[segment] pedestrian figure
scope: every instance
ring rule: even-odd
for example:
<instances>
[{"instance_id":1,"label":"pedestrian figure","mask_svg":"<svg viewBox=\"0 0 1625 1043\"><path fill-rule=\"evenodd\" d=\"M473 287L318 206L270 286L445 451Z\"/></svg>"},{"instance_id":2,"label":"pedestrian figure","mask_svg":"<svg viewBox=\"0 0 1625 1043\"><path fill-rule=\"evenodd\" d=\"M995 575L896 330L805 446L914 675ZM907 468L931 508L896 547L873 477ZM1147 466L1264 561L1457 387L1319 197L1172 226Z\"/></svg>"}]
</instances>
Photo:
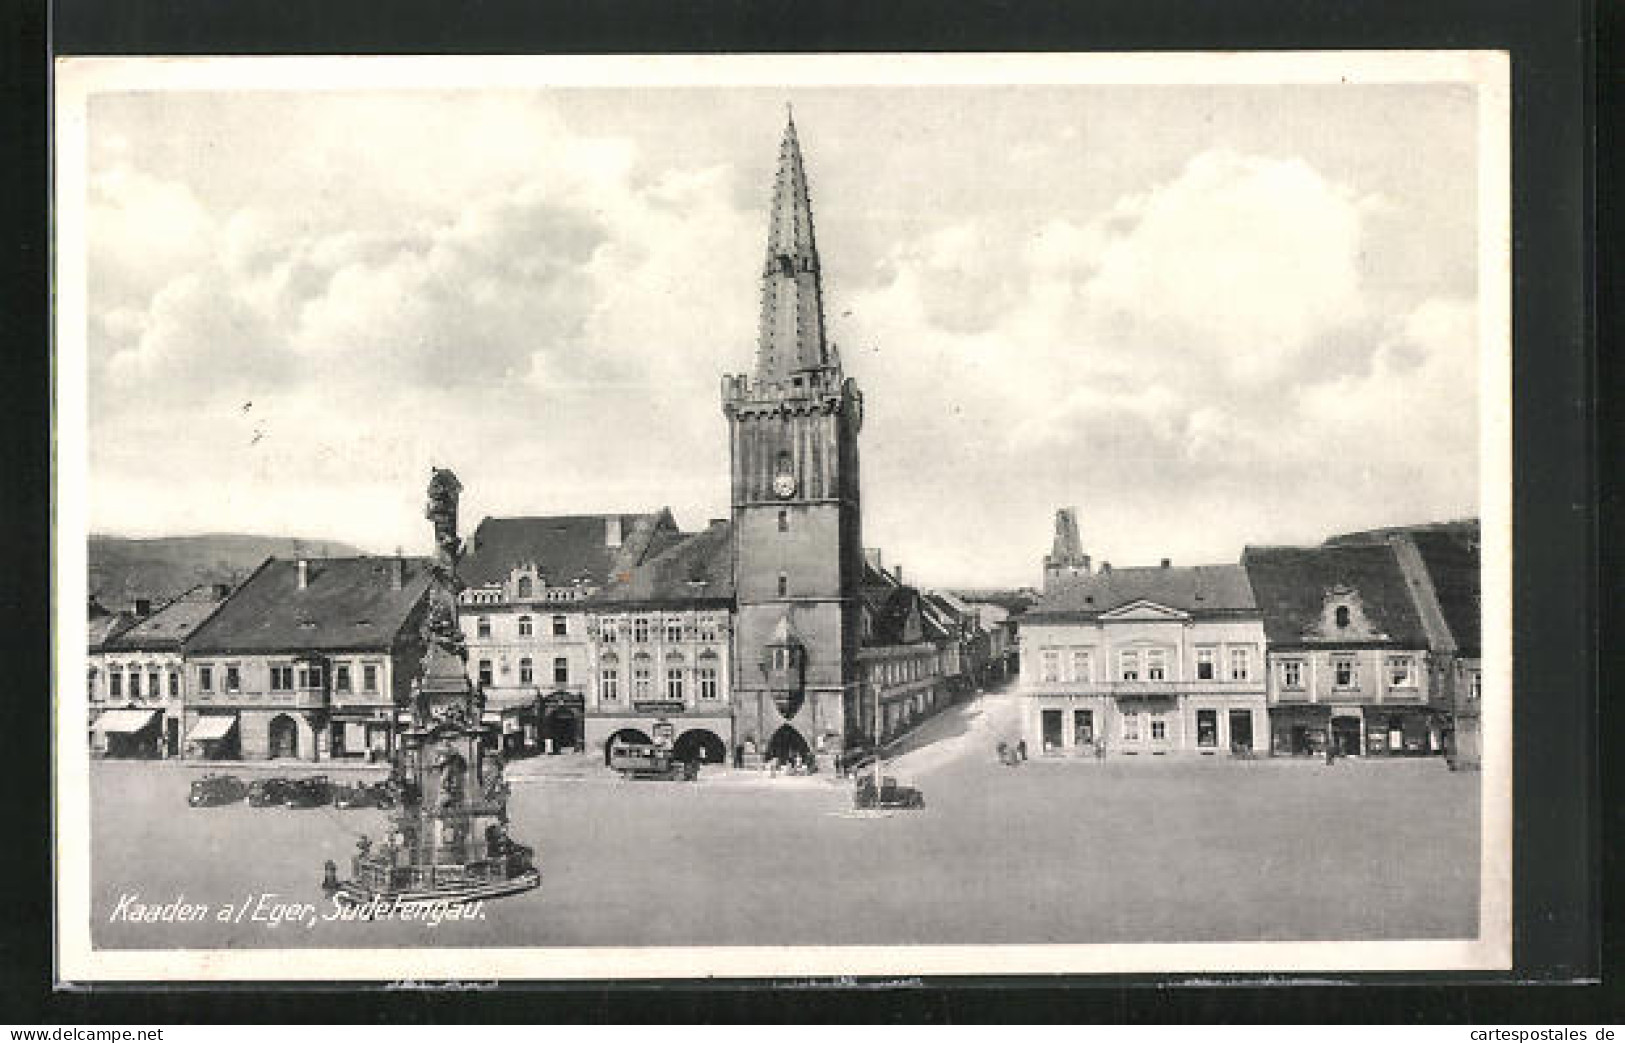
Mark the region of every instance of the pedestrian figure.
<instances>
[{"instance_id":1,"label":"pedestrian figure","mask_svg":"<svg viewBox=\"0 0 1625 1043\"><path fill-rule=\"evenodd\" d=\"M1001 742L996 746L996 751L999 762L1006 765L1010 763L1007 743Z\"/></svg>"},{"instance_id":2,"label":"pedestrian figure","mask_svg":"<svg viewBox=\"0 0 1625 1043\"><path fill-rule=\"evenodd\" d=\"M1334 763L1336 752L1335 744L1329 740L1326 744L1325 757L1325 761L1328 766Z\"/></svg>"},{"instance_id":3,"label":"pedestrian figure","mask_svg":"<svg viewBox=\"0 0 1625 1043\"><path fill-rule=\"evenodd\" d=\"M1027 746L1024 739L1019 741L1016 748L1018 760L1023 761L1027 761Z\"/></svg>"},{"instance_id":4,"label":"pedestrian figure","mask_svg":"<svg viewBox=\"0 0 1625 1043\"><path fill-rule=\"evenodd\" d=\"M733 765L735 769L742 769L744 761L744 745L736 743L733 750Z\"/></svg>"},{"instance_id":5,"label":"pedestrian figure","mask_svg":"<svg viewBox=\"0 0 1625 1043\"><path fill-rule=\"evenodd\" d=\"M1104 761L1106 753L1106 744L1104 738L1097 740L1094 744L1094 750L1095 756L1098 761Z\"/></svg>"}]
</instances>

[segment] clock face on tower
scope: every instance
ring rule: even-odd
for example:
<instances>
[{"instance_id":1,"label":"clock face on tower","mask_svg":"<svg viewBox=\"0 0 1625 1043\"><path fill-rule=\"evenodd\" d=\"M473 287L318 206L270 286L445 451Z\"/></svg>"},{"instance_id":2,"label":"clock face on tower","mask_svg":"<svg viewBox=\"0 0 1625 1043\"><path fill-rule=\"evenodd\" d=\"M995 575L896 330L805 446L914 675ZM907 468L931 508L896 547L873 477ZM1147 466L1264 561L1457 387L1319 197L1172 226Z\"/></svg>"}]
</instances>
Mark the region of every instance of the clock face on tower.
<instances>
[{"instance_id":1,"label":"clock face on tower","mask_svg":"<svg viewBox=\"0 0 1625 1043\"><path fill-rule=\"evenodd\" d=\"M775 494L782 498L787 498L795 494L796 488L796 480L792 474L781 472L773 480L772 487Z\"/></svg>"}]
</instances>

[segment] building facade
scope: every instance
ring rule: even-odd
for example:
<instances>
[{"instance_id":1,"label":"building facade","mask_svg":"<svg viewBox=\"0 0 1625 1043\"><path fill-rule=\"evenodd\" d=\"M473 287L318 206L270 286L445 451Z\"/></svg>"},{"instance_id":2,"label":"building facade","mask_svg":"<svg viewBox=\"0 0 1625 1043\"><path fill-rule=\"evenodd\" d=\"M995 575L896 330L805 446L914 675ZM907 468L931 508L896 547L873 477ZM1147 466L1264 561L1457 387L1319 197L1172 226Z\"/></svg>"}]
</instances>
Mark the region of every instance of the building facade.
<instances>
[{"instance_id":1,"label":"building facade","mask_svg":"<svg viewBox=\"0 0 1625 1043\"><path fill-rule=\"evenodd\" d=\"M459 596L460 622L468 648L470 672L484 692L486 716L500 749L508 756L581 750L587 745L586 722L595 666L593 600L617 576L624 575L680 537L669 509L646 514L609 514L483 519L468 543L458 572L465 585Z\"/></svg>"},{"instance_id":2,"label":"building facade","mask_svg":"<svg viewBox=\"0 0 1625 1043\"><path fill-rule=\"evenodd\" d=\"M780 150L761 288L761 309L755 372L723 377L722 406L730 434L733 571L737 613L733 681L735 729L741 740L780 760L809 757L818 748L833 751L870 740L856 727L859 697L860 597L863 572L858 457L863 400L854 380L844 377L837 349L825 336L820 266L805 172L793 121L787 125Z\"/></svg>"},{"instance_id":3,"label":"building facade","mask_svg":"<svg viewBox=\"0 0 1625 1043\"><path fill-rule=\"evenodd\" d=\"M1442 754L1448 726L1448 703L1438 689L1428 633L1393 544L1385 542L1366 544L1247 548L1242 561L1263 613L1269 641L1269 697L1272 752L1283 755L1321 755L1329 744L1340 756Z\"/></svg>"},{"instance_id":4,"label":"building facade","mask_svg":"<svg viewBox=\"0 0 1625 1043\"><path fill-rule=\"evenodd\" d=\"M617 741L649 742L670 747L678 759L724 764L745 739L736 733L732 682L733 601L731 525L720 519L700 533L686 534L638 566L617 575L595 601L588 621L591 660L586 721L586 745L608 757L610 745Z\"/></svg>"},{"instance_id":5,"label":"building facade","mask_svg":"<svg viewBox=\"0 0 1625 1043\"><path fill-rule=\"evenodd\" d=\"M1039 599L1021 618L1020 645L1025 740L1036 755L1063 756L1215 755L1249 752L1267 742L1265 627L1244 573L1238 566L1175 567L1166 562L1156 567L1115 569L1107 565Z\"/></svg>"},{"instance_id":6,"label":"building facade","mask_svg":"<svg viewBox=\"0 0 1625 1043\"><path fill-rule=\"evenodd\" d=\"M393 749L400 707L404 706L423 653L421 627L431 577L424 559L359 557L297 560L269 559L185 642L189 686L185 703L185 741L203 757L288 758L307 760L386 758Z\"/></svg>"}]
</instances>

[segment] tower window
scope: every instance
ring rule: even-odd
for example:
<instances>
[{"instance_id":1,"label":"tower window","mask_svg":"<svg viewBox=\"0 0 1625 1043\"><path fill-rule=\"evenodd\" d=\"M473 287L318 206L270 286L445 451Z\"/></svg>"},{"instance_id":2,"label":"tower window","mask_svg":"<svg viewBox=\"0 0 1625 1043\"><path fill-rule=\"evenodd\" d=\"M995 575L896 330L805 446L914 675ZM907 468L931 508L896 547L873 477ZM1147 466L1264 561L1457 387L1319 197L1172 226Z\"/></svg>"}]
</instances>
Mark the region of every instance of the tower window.
<instances>
[{"instance_id":1,"label":"tower window","mask_svg":"<svg viewBox=\"0 0 1625 1043\"><path fill-rule=\"evenodd\" d=\"M780 254L777 258L777 262L780 269L780 273L785 276L793 276L795 272L794 258L787 254Z\"/></svg>"},{"instance_id":2,"label":"tower window","mask_svg":"<svg viewBox=\"0 0 1625 1043\"><path fill-rule=\"evenodd\" d=\"M1350 613L1348 607L1339 605L1335 611L1335 623L1337 627L1342 628L1348 627L1350 623Z\"/></svg>"},{"instance_id":3,"label":"tower window","mask_svg":"<svg viewBox=\"0 0 1625 1043\"><path fill-rule=\"evenodd\" d=\"M788 578L786 573L779 573L777 579L777 592L778 596L783 597L788 596Z\"/></svg>"},{"instance_id":4,"label":"tower window","mask_svg":"<svg viewBox=\"0 0 1625 1043\"><path fill-rule=\"evenodd\" d=\"M788 511L784 510L779 510L777 514L777 523L779 532L787 532L789 528L789 522Z\"/></svg>"}]
</instances>

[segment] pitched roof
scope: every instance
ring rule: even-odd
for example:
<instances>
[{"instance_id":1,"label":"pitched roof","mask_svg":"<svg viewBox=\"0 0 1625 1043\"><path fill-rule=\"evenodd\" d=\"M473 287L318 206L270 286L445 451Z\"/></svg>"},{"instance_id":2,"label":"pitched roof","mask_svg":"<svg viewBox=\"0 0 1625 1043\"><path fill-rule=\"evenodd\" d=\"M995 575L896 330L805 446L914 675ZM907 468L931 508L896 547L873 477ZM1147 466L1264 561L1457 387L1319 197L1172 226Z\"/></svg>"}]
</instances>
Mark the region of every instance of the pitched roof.
<instances>
[{"instance_id":1,"label":"pitched roof","mask_svg":"<svg viewBox=\"0 0 1625 1043\"><path fill-rule=\"evenodd\" d=\"M1196 616L1230 616L1255 613L1258 607L1246 572L1238 565L1171 566L1103 567L1099 571L1072 579L1065 586L1036 600L1023 616L1024 620L1042 622L1045 618L1090 619L1135 602L1148 601Z\"/></svg>"},{"instance_id":2,"label":"pitched roof","mask_svg":"<svg viewBox=\"0 0 1625 1043\"><path fill-rule=\"evenodd\" d=\"M1392 547L1386 544L1309 547L1249 547L1243 553L1243 564L1263 615L1267 640L1273 645L1302 645L1304 632L1321 619L1327 591L1340 585L1357 590L1366 617L1375 628L1389 636L1389 644L1413 648L1427 647L1427 637Z\"/></svg>"},{"instance_id":3,"label":"pitched roof","mask_svg":"<svg viewBox=\"0 0 1625 1043\"><path fill-rule=\"evenodd\" d=\"M101 615L88 621L88 651L93 652L103 650L108 643L137 621L136 617L128 612L120 612Z\"/></svg>"},{"instance_id":4,"label":"pitched roof","mask_svg":"<svg viewBox=\"0 0 1625 1043\"><path fill-rule=\"evenodd\" d=\"M479 523L459 564L459 576L472 587L505 582L515 567L534 563L550 586L566 586L579 579L603 587L615 573L629 569L669 545L677 529L668 508L657 512L638 514L601 514L497 518L486 517ZM609 533L618 525L621 545L610 547Z\"/></svg>"},{"instance_id":5,"label":"pitched roof","mask_svg":"<svg viewBox=\"0 0 1625 1043\"><path fill-rule=\"evenodd\" d=\"M693 534L661 533L654 542L662 547L642 562L616 575L593 600L618 604L635 603L677 604L702 600L731 600L734 595L732 567L732 525L728 522L716 522L704 530Z\"/></svg>"},{"instance_id":6,"label":"pitched roof","mask_svg":"<svg viewBox=\"0 0 1625 1043\"><path fill-rule=\"evenodd\" d=\"M210 587L195 587L105 642L105 649L125 651L177 649L192 632L223 606L225 599L216 595Z\"/></svg>"},{"instance_id":7,"label":"pitched roof","mask_svg":"<svg viewBox=\"0 0 1625 1043\"><path fill-rule=\"evenodd\" d=\"M1433 530L1412 532L1411 537L1428 571L1442 613L1460 652L1467 657L1478 657L1481 647L1481 567L1480 550L1475 531L1472 535L1461 531Z\"/></svg>"},{"instance_id":8,"label":"pitched roof","mask_svg":"<svg viewBox=\"0 0 1625 1043\"><path fill-rule=\"evenodd\" d=\"M357 557L349 558L308 559L308 583L304 590L298 587L298 562L274 557L262 564L215 613L192 633L185 646L189 652L257 652L359 649L388 649L408 623L432 582L428 560L419 558ZM398 590L392 582L392 573L398 566L405 574Z\"/></svg>"}]
</instances>

